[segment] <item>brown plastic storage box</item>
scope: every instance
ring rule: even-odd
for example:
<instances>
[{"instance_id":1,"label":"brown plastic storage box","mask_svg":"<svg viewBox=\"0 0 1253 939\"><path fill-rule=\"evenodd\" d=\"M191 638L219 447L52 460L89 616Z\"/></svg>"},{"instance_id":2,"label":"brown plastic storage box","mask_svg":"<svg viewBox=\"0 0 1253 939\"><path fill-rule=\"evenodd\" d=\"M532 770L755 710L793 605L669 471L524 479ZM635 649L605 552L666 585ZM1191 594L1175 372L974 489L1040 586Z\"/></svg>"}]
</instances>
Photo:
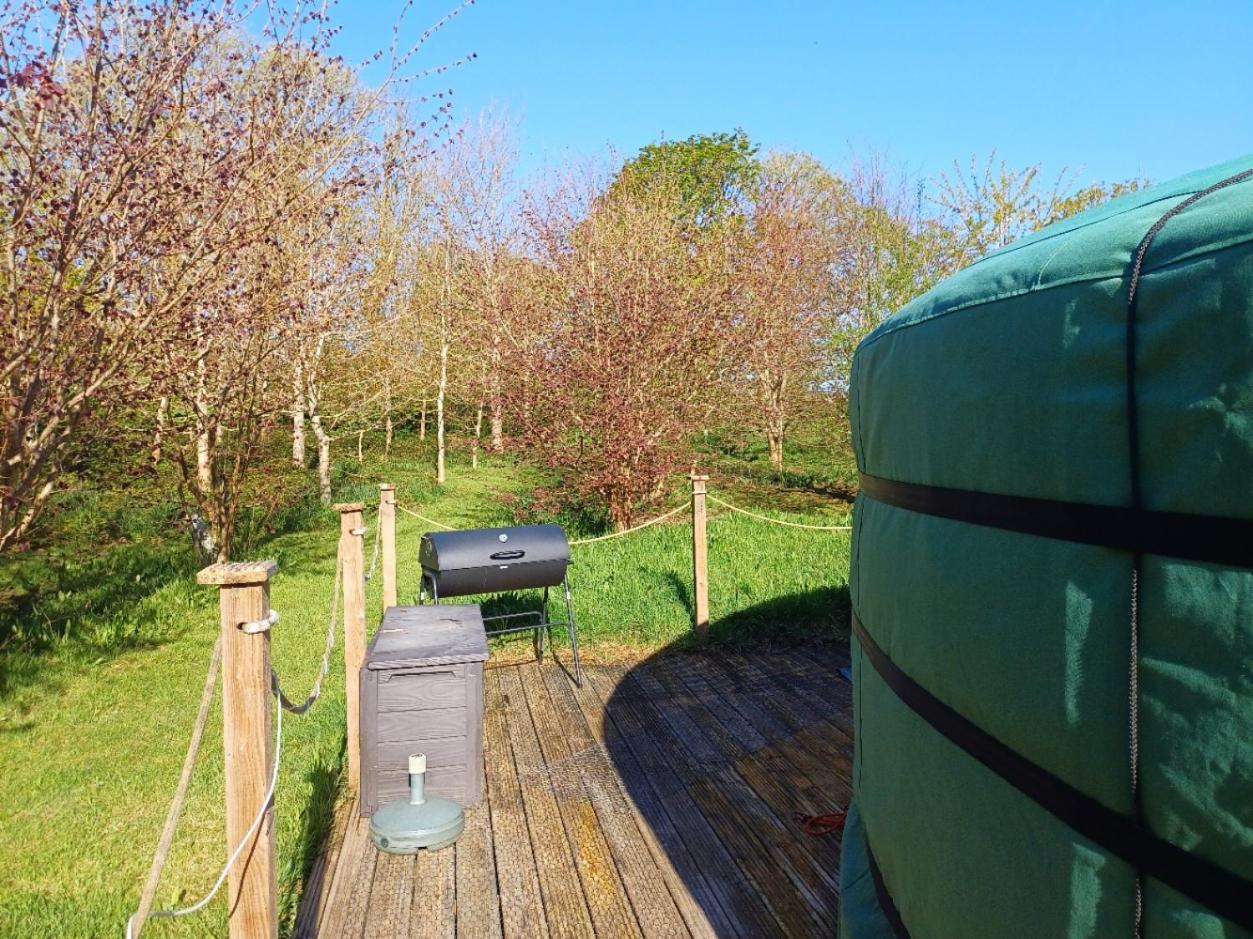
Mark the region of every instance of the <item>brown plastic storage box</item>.
<instances>
[{"instance_id":1,"label":"brown plastic storage box","mask_svg":"<svg viewBox=\"0 0 1253 939\"><path fill-rule=\"evenodd\" d=\"M408 798L408 756L419 752L427 754L426 790L468 806L480 803L483 792L483 665L488 653L482 617L478 604L389 607L368 650L360 672L362 760L361 815L368 816L385 803Z\"/></svg>"}]
</instances>

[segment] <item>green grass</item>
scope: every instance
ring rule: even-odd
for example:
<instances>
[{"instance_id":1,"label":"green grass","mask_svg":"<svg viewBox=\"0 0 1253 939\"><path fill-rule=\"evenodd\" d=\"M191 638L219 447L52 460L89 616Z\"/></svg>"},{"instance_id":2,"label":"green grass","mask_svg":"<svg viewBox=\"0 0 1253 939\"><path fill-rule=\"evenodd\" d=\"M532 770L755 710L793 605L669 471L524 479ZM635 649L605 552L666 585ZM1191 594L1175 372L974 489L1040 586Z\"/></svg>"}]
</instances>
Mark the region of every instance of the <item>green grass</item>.
<instances>
[{"instance_id":1,"label":"green grass","mask_svg":"<svg viewBox=\"0 0 1253 939\"><path fill-rule=\"evenodd\" d=\"M11 566L0 583L14 584L0 606L0 826L0 934L30 937L118 935L135 903L178 774L217 626L215 590L196 586L185 540L164 534L159 506L147 522L114 521L126 531L97 552L32 555ZM715 511L709 525L710 585L715 640L740 645L818 634L841 635L847 623L848 533L805 532ZM592 656L691 642L690 527L680 518L619 539L575 548L571 576L581 637ZM342 764L344 703L341 645L322 699L308 714L286 719L277 807L283 921L290 924L303 877L329 824ZM329 612L338 521L332 512L316 509L292 513L296 529L258 542L252 555L279 561L271 603L283 616L273 635L272 656L290 696L303 695L315 676ZM397 482L399 502L452 526L507 524L538 476L501 460L473 470L457 459L443 490L431 484L426 452L415 451L382 463L340 465L335 499L375 504L379 479ZM156 905L162 907L192 901L210 884L224 856L221 714L216 708ZM756 510L788 509L779 517L828 523L847 515L848 505L820 491L825 481L807 485L759 476L749 459L739 475L716 470L712 490ZM402 512L398 518L399 593L402 604L417 595L417 542L426 526ZM225 904L219 899L198 917L152 922L145 936L224 935ZM381 584L378 576L367 585L370 624L378 620ZM374 518L367 514L366 552L372 545ZM518 605L521 597L493 601L500 609ZM517 638L508 648L523 653L527 641ZM804 502L803 515L790 514L796 498Z\"/></svg>"}]
</instances>

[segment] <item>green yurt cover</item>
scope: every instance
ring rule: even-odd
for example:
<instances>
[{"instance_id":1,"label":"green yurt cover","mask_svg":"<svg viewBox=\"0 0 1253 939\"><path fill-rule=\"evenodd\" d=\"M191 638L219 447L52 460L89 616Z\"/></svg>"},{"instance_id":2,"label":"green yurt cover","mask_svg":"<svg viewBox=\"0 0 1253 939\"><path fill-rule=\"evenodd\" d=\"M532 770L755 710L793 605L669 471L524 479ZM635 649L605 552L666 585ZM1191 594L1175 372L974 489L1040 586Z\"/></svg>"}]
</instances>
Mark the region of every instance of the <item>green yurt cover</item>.
<instances>
[{"instance_id":1,"label":"green yurt cover","mask_svg":"<svg viewBox=\"0 0 1253 939\"><path fill-rule=\"evenodd\" d=\"M971 265L883 322L859 347L853 367L850 414L862 486L856 510L851 580L856 741L855 796L843 842L841 927L845 939L1043 939L1142 936L1149 939L1253 937L1253 156L1135 193L1051 226Z\"/></svg>"}]
</instances>

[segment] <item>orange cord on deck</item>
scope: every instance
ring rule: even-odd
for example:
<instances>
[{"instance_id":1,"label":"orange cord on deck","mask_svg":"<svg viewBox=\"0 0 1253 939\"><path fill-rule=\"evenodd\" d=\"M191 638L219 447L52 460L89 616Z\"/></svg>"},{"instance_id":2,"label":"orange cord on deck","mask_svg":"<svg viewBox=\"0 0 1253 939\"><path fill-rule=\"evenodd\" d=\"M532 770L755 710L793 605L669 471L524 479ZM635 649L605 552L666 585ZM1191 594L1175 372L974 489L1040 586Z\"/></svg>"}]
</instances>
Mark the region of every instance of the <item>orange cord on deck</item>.
<instances>
[{"instance_id":1,"label":"orange cord on deck","mask_svg":"<svg viewBox=\"0 0 1253 939\"><path fill-rule=\"evenodd\" d=\"M793 820L799 823L807 834L817 837L840 831L844 827L847 811L841 810L833 812L813 815L793 813Z\"/></svg>"}]
</instances>

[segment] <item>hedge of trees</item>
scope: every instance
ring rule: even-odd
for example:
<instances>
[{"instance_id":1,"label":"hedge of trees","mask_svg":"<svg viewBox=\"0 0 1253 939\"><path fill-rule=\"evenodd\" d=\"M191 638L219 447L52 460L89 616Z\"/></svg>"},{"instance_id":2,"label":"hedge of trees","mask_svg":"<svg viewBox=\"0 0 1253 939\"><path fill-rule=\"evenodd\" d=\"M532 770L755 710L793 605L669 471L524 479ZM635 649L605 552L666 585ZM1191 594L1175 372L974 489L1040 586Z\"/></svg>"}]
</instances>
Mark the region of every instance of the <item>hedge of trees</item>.
<instances>
[{"instance_id":1,"label":"hedge of trees","mask_svg":"<svg viewBox=\"0 0 1253 939\"><path fill-rule=\"evenodd\" d=\"M657 499L670 473L689 464L697 432L727 422L754 428L782 468L790 424L804 405L840 408L852 347L881 318L956 268L1038 226L1135 187L1136 182L1078 187L1072 174L1045 186L1036 167L1014 170L990 157L931 181L908 180L878 160L854 159L839 173L805 152L764 152L740 130L650 143L629 159L570 164L523 182L516 171L516 126L501 112L454 122L448 72L472 60L422 63L423 43L470 4L455 8L407 49L397 45L357 66L333 55L335 28L318 4L250 7L199 0L73 4L27 0L0 8L0 454L0 553L29 545L74 462L92 458L93 444L121 431L145 443L143 461L176 467L190 512L205 520L222 559L229 557L246 480L274 459L276 439L330 500L332 453L375 432L389 445L401 422L435 438L433 475L443 483L450 435L467 442L475 463L481 450L510 451L551 471L554 497L625 526Z\"/></svg>"}]
</instances>

